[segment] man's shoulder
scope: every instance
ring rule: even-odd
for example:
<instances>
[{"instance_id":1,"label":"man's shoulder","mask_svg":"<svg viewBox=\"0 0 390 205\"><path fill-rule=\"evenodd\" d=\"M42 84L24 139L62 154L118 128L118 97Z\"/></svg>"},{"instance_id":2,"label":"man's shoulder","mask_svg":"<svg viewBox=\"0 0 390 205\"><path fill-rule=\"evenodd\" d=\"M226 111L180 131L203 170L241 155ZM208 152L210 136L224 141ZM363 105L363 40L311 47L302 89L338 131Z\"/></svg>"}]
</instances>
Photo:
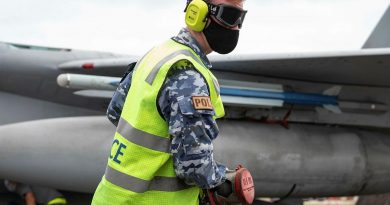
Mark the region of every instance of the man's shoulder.
<instances>
[{"instance_id":1,"label":"man's shoulder","mask_svg":"<svg viewBox=\"0 0 390 205\"><path fill-rule=\"evenodd\" d=\"M187 79L192 80L190 79L195 80L199 78L203 78L202 74L196 68L191 62L185 59L181 60L180 60L173 64L170 69L167 76L169 78L176 78L182 80Z\"/></svg>"},{"instance_id":2,"label":"man's shoulder","mask_svg":"<svg viewBox=\"0 0 390 205\"><path fill-rule=\"evenodd\" d=\"M171 70L186 70L195 69L195 67L192 63L192 62L186 59L181 59L176 62L171 66Z\"/></svg>"},{"instance_id":3,"label":"man's shoulder","mask_svg":"<svg viewBox=\"0 0 390 205\"><path fill-rule=\"evenodd\" d=\"M206 82L204 78L200 72L189 62L185 60L183 60L174 64L169 71L167 75L167 79L165 83L168 85L176 87L177 89L181 89L190 90L195 89L200 86L206 86Z\"/></svg>"}]
</instances>

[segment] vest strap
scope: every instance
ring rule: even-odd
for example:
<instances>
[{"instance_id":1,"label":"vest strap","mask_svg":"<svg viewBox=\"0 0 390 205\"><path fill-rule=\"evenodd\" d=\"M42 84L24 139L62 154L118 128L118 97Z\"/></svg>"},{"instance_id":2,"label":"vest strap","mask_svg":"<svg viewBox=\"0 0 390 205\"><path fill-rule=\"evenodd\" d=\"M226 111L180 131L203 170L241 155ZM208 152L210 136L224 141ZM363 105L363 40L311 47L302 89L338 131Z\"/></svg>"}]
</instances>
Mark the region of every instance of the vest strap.
<instances>
[{"instance_id":1,"label":"vest strap","mask_svg":"<svg viewBox=\"0 0 390 205\"><path fill-rule=\"evenodd\" d=\"M170 60L174 58L179 55L185 55L194 59L200 64L202 65L203 64L194 54L187 50L179 50L172 53L164 58L155 65L147 77L145 81L149 84L152 85L161 67Z\"/></svg>"},{"instance_id":2,"label":"vest strap","mask_svg":"<svg viewBox=\"0 0 390 205\"><path fill-rule=\"evenodd\" d=\"M145 180L134 177L120 172L114 169L109 166L107 166L105 173L105 178L110 182L127 190L138 193L143 193L147 191L162 191L171 192L180 191L186 189L193 187L186 184L183 181L176 177L168 177L156 176L150 181Z\"/></svg>"},{"instance_id":3,"label":"vest strap","mask_svg":"<svg viewBox=\"0 0 390 205\"><path fill-rule=\"evenodd\" d=\"M169 138L165 138L144 132L135 128L125 120L126 119L121 118L118 124L117 131L120 134L126 139L131 142L140 146L157 151L163 152L166 153L170 153L170 149L171 139Z\"/></svg>"}]
</instances>

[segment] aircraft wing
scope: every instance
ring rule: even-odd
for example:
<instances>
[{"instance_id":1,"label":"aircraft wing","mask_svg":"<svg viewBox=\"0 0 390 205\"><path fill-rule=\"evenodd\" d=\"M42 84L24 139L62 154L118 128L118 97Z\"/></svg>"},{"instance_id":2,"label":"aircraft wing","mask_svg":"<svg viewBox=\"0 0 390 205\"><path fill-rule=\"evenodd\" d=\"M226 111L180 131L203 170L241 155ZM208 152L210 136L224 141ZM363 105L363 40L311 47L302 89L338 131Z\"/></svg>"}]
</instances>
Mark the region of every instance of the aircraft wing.
<instances>
[{"instance_id":1,"label":"aircraft wing","mask_svg":"<svg viewBox=\"0 0 390 205\"><path fill-rule=\"evenodd\" d=\"M118 76L122 76L126 70L128 65L132 62L137 61L138 57L123 57L119 58L112 58L94 59L78 60L65 62L58 65L58 69L62 72L77 73L86 73L96 75Z\"/></svg>"},{"instance_id":2,"label":"aircraft wing","mask_svg":"<svg viewBox=\"0 0 390 205\"><path fill-rule=\"evenodd\" d=\"M294 105L294 122L300 122L333 123L351 125L367 125L383 127L389 127L388 120L390 107L388 105L390 101L385 93L389 92L390 84L388 77L390 73L390 49L369 49L353 51L310 53L288 54L258 55L210 56L213 66L213 71L220 81L221 93L225 105L237 107L284 108ZM93 61L85 61L69 62L60 66L62 74L58 78L58 85L76 90L72 93L78 96L93 98L107 99L112 97L112 92L117 86L121 75L125 72L127 64L136 60L128 58L117 60L104 59L95 63L97 68L81 72L83 65ZM277 114L275 112L271 115L276 119L284 118L285 110ZM317 111L308 115L305 111L296 112L299 108ZM97 71L104 71L106 76L97 76ZM335 114L331 115L316 108L322 108ZM79 76L71 74L74 72L84 75ZM256 118L263 115L268 116L264 114L256 114ZM343 111L344 115L336 115ZM344 119L354 119L353 121Z\"/></svg>"},{"instance_id":3,"label":"aircraft wing","mask_svg":"<svg viewBox=\"0 0 390 205\"><path fill-rule=\"evenodd\" d=\"M249 74L259 76L284 79L344 85L376 86L381 87L390 87L390 82L387 77L390 75L390 49L374 49L351 51L329 52L267 55L246 55L224 56L211 56L210 59L213 65L213 70L217 71L241 74ZM136 56L131 58L97 59L72 61L61 64L58 68L63 72L70 73L77 73L101 75L114 76L121 76L125 71L128 64L137 60Z\"/></svg>"},{"instance_id":4,"label":"aircraft wing","mask_svg":"<svg viewBox=\"0 0 390 205\"><path fill-rule=\"evenodd\" d=\"M347 85L377 86L384 87L390 87L390 82L388 77L390 74L390 49L374 49L342 52L287 54L263 55L239 55L226 57L220 56L211 58L215 70L220 71L257 75L267 77L314 82Z\"/></svg>"}]
</instances>

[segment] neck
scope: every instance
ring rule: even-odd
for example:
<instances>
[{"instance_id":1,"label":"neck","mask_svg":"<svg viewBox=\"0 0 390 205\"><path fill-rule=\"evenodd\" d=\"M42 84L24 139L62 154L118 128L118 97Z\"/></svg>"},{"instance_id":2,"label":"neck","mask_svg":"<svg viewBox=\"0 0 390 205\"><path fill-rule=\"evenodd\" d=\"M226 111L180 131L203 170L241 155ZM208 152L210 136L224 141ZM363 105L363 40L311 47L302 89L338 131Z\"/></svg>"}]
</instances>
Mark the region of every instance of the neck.
<instances>
[{"instance_id":1,"label":"neck","mask_svg":"<svg viewBox=\"0 0 390 205\"><path fill-rule=\"evenodd\" d=\"M209 45L203 33L204 32L197 32L190 29L188 29L192 36L197 41L201 47L202 51L207 55L211 53L212 51L212 50Z\"/></svg>"}]
</instances>

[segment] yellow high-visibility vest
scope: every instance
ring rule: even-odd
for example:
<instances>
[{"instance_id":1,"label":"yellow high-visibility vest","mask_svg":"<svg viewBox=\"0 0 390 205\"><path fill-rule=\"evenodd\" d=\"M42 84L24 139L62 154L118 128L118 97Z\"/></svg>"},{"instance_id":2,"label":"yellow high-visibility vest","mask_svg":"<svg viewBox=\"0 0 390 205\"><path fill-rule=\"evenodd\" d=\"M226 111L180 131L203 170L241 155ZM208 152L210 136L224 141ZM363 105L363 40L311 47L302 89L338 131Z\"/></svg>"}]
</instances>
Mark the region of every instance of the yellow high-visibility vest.
<instances>
[{"instance_id":1,"label":"yellow high-visibility vest","mask_svg":"<svg viewBox=\"0 0 390 205\"><path fill-rule=\"evenodd\" d=\"M67 200L65 198L61 197L57 197L53 199L48 202L47 205L58 205L62 204L60 205L65 205L67 204Z\"/></svg>"},{"instance_id":2,"label":"yellow high-visibility vest","mask_svg":"<svg viewBox=\"0 0 390 205\"><path fill-rule=\"evenodd\" d=\"M168 129L168 124L160 113L157 102L159 93L169 70L176 63L186 59L191 62L199 73L203 76L208 86L212 105L215 113L215 118L224 117L224 110L219 91L219 86L216 78L202 62L199 56L190 48L171 40L169 40L161 45L154 48L139 61L133 73L131 86L127 96L122 113L114 138L105 174L102 179L95 193L92 203L94 205L128 204L147 205L185 205L199 205L198 197L200 193L200 188L186 184L176 176L170 151L171 140Z\"/></svg>"}]
</instances>

